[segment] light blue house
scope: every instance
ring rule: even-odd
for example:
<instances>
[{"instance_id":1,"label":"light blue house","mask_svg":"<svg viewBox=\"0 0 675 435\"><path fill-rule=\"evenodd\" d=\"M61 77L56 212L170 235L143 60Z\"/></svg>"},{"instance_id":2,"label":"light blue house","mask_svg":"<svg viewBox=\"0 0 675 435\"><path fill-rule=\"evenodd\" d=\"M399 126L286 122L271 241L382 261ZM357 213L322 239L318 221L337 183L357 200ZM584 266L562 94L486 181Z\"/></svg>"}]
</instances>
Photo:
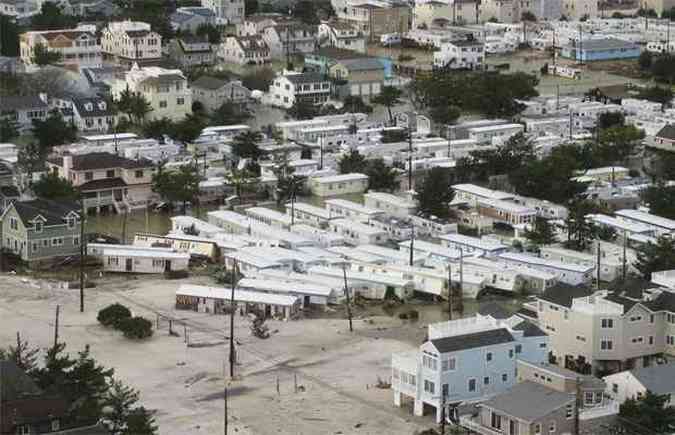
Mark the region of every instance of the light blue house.
<instances>
[{"instance_id":1,"label":"light blue house","mask_svg":"<svg viewBox=\"0 0 675 435\"><path fill-rule=\"evenodd\" d=\"M584 62L589 61L615 60L624 59L637 59L640 55L640 47L635 43L614 38L608 38L606 39L594 39L582 40L581 43L577 42L562 47L561 56L565 58L576 60L580 60Z\"/></svg>"},{"instance_id":2,"label":"light blue house","mask_svg":"<svg viewBox=\"0 0 675 435\"><path fill-rule=\"evenodd\" d=\"M395 406L401 406L404 399L412 400L414 415L423 416L425 404L436 409L436 422L441 420L443 404L447 405L481 400L506 391L515 384L516 361L520 359L539 363L547 361L548 345L548 336L536 326L516 316L505 319L498 319L490 315L484 316L479 314L474 317L428 325L428 340L415 351L392 355L392 385Z\"/></svg>"}]
</instances>

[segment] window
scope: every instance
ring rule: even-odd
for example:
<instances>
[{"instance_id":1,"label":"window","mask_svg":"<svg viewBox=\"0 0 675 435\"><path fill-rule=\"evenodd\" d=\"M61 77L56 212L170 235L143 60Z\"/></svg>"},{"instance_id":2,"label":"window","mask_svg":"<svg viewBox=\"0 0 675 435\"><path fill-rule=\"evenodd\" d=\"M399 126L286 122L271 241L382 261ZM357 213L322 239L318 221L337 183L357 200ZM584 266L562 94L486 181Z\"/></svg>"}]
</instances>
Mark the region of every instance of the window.
<instances>
[{"instance_id":1,"label":"window","mask_svg":"<svg viewBox=\"0 0 675 435\"><path fill-rule=\"evenodd\" d=\"M67 226L70 230L71 229L75 227L75 218L72 217L68 217L67 220Z\"/></svg>"},{"instance_id":2,"label":"window","mask_svg":"<svg viewBox=\"0 0 675 435\"><path fill-rule=\"evenodd\" d=\"M106 173L106 178L114 178L115 176L115 171L113 170L107 170Z\"/></svg>"},{"instance_id":3,"label":"window","mask_svg":"<svg viewBox=\"0 0 675 435\"><path fill-rule=\"evenodd\" d=\"M33 242L32 245L32 252L36 253L39 249L39 244L37 242Z\"/></svg>"},{"instance_id":4,"label":"window","mask_svg":"<svg viewBox=\"0 0 675 435\"><path fill-rule=\"evenodd\" d=\"M10 228L13 230L17 230L18 228L18 222L16 218L12 217L10 219Z\"/></svg>"},{"instance_id":5,"label":"window","mask_svg":"<svg viewBox=\"0 0 675 435\"><path fill-rule=\"evenodd\" d=\"M162 108L166 108L167 106L167 102L165 101L160 101L159 103L159 107Z\"/></svg>"},{"instance_id":6,"label":"window","mask_svg":"<svg viewBox=\"0 0 675 435\"><path fill-rule=\"evenodd\" d=\"M508 374L504 373L503 375L502 373L502 382L508 382Z\"/></svg>"},{"instance_id":7,"label":"window","mask_svg":"<svg viewBox=\"0 0 675 435\"><path fill-rule=\"evenodd\" d=\"M486 357L486 361L488 362L492 361L492 352L487 352Z\"/></svg>"},{"instance_id":8,"label":"window","mask_svg":"<svg viewBox=\"0 0 675 435\"><path fill-rule=\"evenodd\" d=\"M177 105L184 105L185 101L183 97L178 97L177 100Z\"/></svg>"},{"instance_id":9,"label":"window","mask_svg":"<svg viewBox=\"0 0 675 435\"><path fill-rule=\"evenodd\" d=\"M569 320L569 312L568 310L564 310L564 320Z\"/></svg>"},{"instance_id":10,"label":"window","mask_svg":"<svg viewBox=\"0 0 675 435\"><path fill-rule=\"evenodd\" d=\"M593 392L585 392L584 397L584 403L589 405L593 403Z\"/></svg>"},{"instance_id":11,"label":"window","mask_svg":"<svg viewBox=\"0 0 675 435\"><path fill-rule=\"evenodd\" d=\"M454 371L456 368L456 360L453 356L449 358L442 361L442 370L445 371Z\"/></svg>"},{"instance_id":12,"label":"window","mask_svg":"<svg viewBox=\"0 0 675 435\"><path fill-rule=\"evenodd\" d=\"M549 432L551 433L555 433L556 431L556 423L555 421L551 421L549 424Z\"/></svg>"},{"instance_id":13,"label":"window","mask_svg":"<svg viewBox=\"0 0 675 435\"><path fill-rule=\"evenodd\" d=\"M613 328L613 319L602 319L601 322L601 327L604 328Z\"/></svg>"},{"instance_id":14,"label":"window","mask_svg":"<svg viewBox=\"0 0 675 435\"><path fill-rule=\"evenodd\" d=\"M75 246L79 245L79 237L75 236L77 237L73 237L73 245Z\"/></svg>"},{"instance_id":15,"label":"window","mask_svg":"<svg viewBox=\"0 0 675 435\"><path fill-rule=\"evenodd\" d=\"M509 349L509 358L513 358L514 354L514 350L513 349Z\"/></svg>"},{"instance_id":16,"label":"window","mask_svg":"<svg viewBox=\"0 0 675 435\"><path fill-rule=\"evenodd\" d=\"M667 345L675 345L675 336L670 335L666 336Z\"/></svg>"},{"instance_id":17,"label":"window","mask_svg":"<svg viewBox=\"0 0 675 435\"><path fill-rule=\"evenodd\" d=\"M602 339L600 345L601 343L600 349L602 350L606 350L608 351L613 349L613 344L612 340L606 339Z\"/></svg>"},{"instance_id":18,"label":"window","mask_svg":"<svg viewBox=\"0 0 675 435\"><path fill-rule=\"evenodd\" d=\"M484 385L489 385L490 383L490 377L484 377Z\"/></svg>"},{"instance_id":19,"label":"window","mask_svg":"<svg viewBox=\"0 0 675 435\"><path fill-rule=\"evenodd\" d=\"M424 391L431 394L434 394L435 390L435 385L433 382L426 380L424 380Z\"/></svg>"},{"instance_id":20,"label":"window","mask_svg":"<svg viewBox=\"0 0 675 435\"><path fill-rule=\"evenodd\" d=\"M471 392L475 392L476 390L476 379L469 379L468 384L468 391Z\"/></svg>"},{"instance_id":21,"label":"window","mask_svg":"<svg viewBox=\"0 0 675 435\"><path fill-rule=\"evenodd\" d=\"M649 345L653 345L654 343L654 336L649 336Z\"/></svg>"},{"instance_id":22,"label":"window","mask_svg":"<svg viewBox=\"0 0 675 435\"><path fill-rule=\"evenodd\" d=\"M535 435L540 435L542 430L542 427L540 423L536 423L534 426L534 431Z\"/></svg>"},{"instance_id":23,"label":"window","mask_svg":"<svg viewBox=\"0 0 675 435\"><path fill-rule=\"evenodd\" d=\"M38 221L34 223L35 228L35 232L37 233L41 233L43 229L43 223L39 221Z\"/></svg>"},{"instance_id":24,"label":"window","mask_svg":"<svg viewBox=\"0 0 675 435\"><path fill-rule=\"evenodd\" d=\"M491 414L491 426L492 428L500 430L501 428L501 415L500 415L493 412Z\"/></svg>"},{"instance_id":25,"label":"window","mask_svg":"<svg viewBox=\"0 0 675 435\"><path fill-rule=\"evenodd\" d=\"M84 176L86 181L90 181L93 180L93 172L89 171L87 172L85 172Z\"/></svg>"},{"instance_id":26,"label":"window","mask_svg":"<svg viewBox=\"0 0 675 435\"><path fill-rule=\"evenodd\" d=\"M566 404L566 417L567 419L571 419L573 416L573 406L572 404L568 404L567 406Z\"/></svg>"},{"instance_id":27,"label":"window","mask_svg":"<svg viewBox=\"0 0 675 435\"><path fill-rule=\"evenodd\" d=\"M546 348L547 346L547 344L545 343L540 343L539 346L541 348Z\"/></svg>"},{"instance_id":28,"label":"window","mask_svg":"<svg viewBox=\"0 0 675 435\"><path fill-rule=\"evenodd\" d=\"M428 369L436 371L437 369L437 359L428 355L423 355L422 362L424 367L428 368Z\"/></svg>"},{"instance_id":29,"label":"window","mask_svg":"<svg viewBox=\"0 0 675 435\"><path fill-rule=\"evenodd\" d=\"M612 385L612 392L614 393L618 393L618 384L614 383Z\"/></svg>"},{"instance_id":30,"label":"window","mask_svg":"<svg viewBox=\"0 0 675 435\"><path fill-rule=\"evenodd\" d=\"M145 175L144 174L143 170L136 170L135 173L135 178L141 178Z\"/></svg>"},{"instance_id":31,"label":"window","mask_svg":"<svg viewBox=\"0 0 675 435\"><path fill-rule=\"evenodd\" d=\"M650 323L654 323L655 319L655 317L652 313L650 316Z\"/></svg>"},{"instance_id":32,"label":"window","mask_svg":"<svg viewBox=\"0 0 675 435\"><path fill-rule=\"evenodd\" d=\"M630 317L630 321L633 322L637 322L642 320L642 316L632 316L634 317Z\"/></svg>"},{"instance_id":33,"label":"window","mask_svg":"<svg viewBox=\"0 0 675 435\"><path fill-rule=\"evenodd\" d=\"M522 353L522 346L523 345L519 344L515 346L515 353L518 354Z\"/></svg>"}]
</instances>

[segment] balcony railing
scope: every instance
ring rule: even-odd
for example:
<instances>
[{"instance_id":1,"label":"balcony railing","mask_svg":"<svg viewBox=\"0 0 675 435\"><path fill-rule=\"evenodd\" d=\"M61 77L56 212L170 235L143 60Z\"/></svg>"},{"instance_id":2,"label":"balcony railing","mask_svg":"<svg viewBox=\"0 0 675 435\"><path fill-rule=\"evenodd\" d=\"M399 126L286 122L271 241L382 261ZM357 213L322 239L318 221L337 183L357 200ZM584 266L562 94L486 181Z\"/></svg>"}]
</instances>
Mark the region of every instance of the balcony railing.
<instances>
[{"instance_id":1,"label":"balcony railing","mask_svg":"<svg viewBox=\"0 0 675 435\"><path fill-rule=\"evenodd\" d=\"M460 425L465 428L477 433L484 435L504 435L504 432L499 430L484 426L472 419L471 415L465 415L460 417Z\"/></svg>"},{"instance_id":2,"label":"balcony railing","mask_svg":"<svg viewBox=\"0 0 675 435\"><path fill-rule=\"evenodd\" d=\"M619 412L619 402L612 400L605 404L605 405L588 408L581 409L579 413L579 420L586 420L593 419L606 416L617 415Z\"/></svg>"}]
</instances>

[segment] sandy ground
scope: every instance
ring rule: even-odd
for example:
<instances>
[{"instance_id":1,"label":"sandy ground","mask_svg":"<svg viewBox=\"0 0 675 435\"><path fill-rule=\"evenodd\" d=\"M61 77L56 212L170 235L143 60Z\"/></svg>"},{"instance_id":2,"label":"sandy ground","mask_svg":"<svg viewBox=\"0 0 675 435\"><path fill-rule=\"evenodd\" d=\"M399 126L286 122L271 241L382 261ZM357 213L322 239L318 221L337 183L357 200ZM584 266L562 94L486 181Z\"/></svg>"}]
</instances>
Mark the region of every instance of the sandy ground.
<instances>
[{"instance_id":1,"label":"sandy ground","mask_svg":"<svg viewBox=\"0 0 675 435\"><path fill-rule=\"evenodd\" d=\"M140 391L143 405L156 411L161 434L179 435L223 433L223 388L229 386L230 434L411 434L432 425L431 417L413 417L409 408L394 408L391 390L374 388L378 378L389 379L391 352L413 349L411 337L419 336L419 326L407 326L397 319L383 317L354 320L355 333L349 333L346 320L319 319L284 322L268 321L269 328L275 332L272 338L263 341L250 335L247 318L235 316L235 332L238 362L235 379L224 376L227 357L225 331L229 331L229 317L173 310L174 296L179 282L150 279L107 278L94 289L86 290L85 313L79 313L79 291L58 289L43 282L30 281L20 277L3 275L0 279L0 347L14 342L17 330L32 344L45 348L53 343L55 306L60 304L60 341L65 341L73 354L89 343L93 354L102 364L115 368L116 376ZM157 313L177 319L173 327L180 337L168 335L168 321L160 321L160 328L150 340L140 342L128 341L118 332L101 327L96 320L98 310L113 302L125 303L137 315L142 315L155 321ZM183 322L188 332L190 343L203 346L188 348L185 343Z\"/></svg>"}]
</instances>

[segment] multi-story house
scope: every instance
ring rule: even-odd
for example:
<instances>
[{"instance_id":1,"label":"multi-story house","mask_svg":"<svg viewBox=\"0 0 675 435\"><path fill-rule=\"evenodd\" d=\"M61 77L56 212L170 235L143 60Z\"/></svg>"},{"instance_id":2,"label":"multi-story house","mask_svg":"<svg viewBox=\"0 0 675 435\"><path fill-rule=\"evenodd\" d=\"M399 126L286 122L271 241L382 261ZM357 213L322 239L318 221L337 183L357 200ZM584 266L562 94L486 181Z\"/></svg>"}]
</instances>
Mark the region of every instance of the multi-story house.
<instances>
[{"instance_id":1,"label":"multi-story house","mask_svg":"<svg viewBox=\"0 0 675 435\"><path fill-rule=\"evenodd\" d=\"M475 40L457 40L442 44L440 51L434 52L434 66L438 68L459 69L467 69L471 70L478 69L482 69L485 56L485 47L483 43Z\"/></svg>"},{"instance_id":2,"label":"multi-story house","mask_svg":"<svg viewBox=\"0 0 675 435\"><path fill-rule=\"evenodd\" d=\"M35 200L11 203L5 210L2 216L2 247L18 256L24 261L29 262L76 255L80 253L81 233L80 208L78 204L72 202L35 199Z\"/></svg>"},{"instance_id":3,"label":"multi-story house","mask_svg":"<svg viewBox=\"0 0 675 435\"><path fill-rule=\"evenodd\" d=\"M342 96L359 96L363 98L369 98L380 94L381 90L384 85L385 75L385 70L384 66L378 59L370 57L360 57L353 59L344 59L340 60L329 69L329 75L336 80L335 93ZM339 83L345 83L340 86Z\"/></svg>"},{"instance_id":4,"label":"multi-story house","mask_svg":"<svg viewBox=\"0 0 675 435\"><path fill-rule=\"evenodd\" d=\"M47 101L47 96L44 94L32 96L3 96L0 108L0 119L6 119L14 123L17 127L20 133L28 132L32 127L32 120L46 120L49 108Z\"/></svg>"},{"instance_id":5,"label":"multi-story house","mask_svg":"<svg viewBox=\"0 0 675 435\"><path fill-rule=\"evenodd\" d=\"M521 18L515 14L515 0L486 0L488 1L481 2L479 8L479 15L482 22L490 21L490 20L495 19L500 23L511 23L518 22Z\"/></svg>"},{"instance_id":6,"label":"multi-story house","mask_svg":"<svg viewBox=\"0 0 675 435\"><path fill-rule=\"evenodd\" d=\"M77 71L83 67L100 67L102 63L101 47L95 34L95 29L91 29L87 26L74 29L62 30L32 31L21 34L19 43L21 60L28 67L36 66L34 59L36 46L42 46L50 52L55 52L61 55L60 64L67 68Z\"/></svg>"},{"instance_id":7,"label":"multi-story house","mask_svg":"<svg viewBox=\"0 0 675 435\"><path fill-rule=\"evenodd\" d=\"M114 111L107 101L99 97L93 97L83 98L77 97L72 99L72 120L80 132L95 132L106 133L114 124Z\"/></svg>"},{"instance_id":8,"label":"multi-story house","mask_svg":"<svg viewBox=\"0 0 675 435\"><path fill-rule=\"evenodd\" d=\"M123 21L119 22L111 22L103 29L101 39L101 45L104 58L114 60L123 65L129 67L134 64L144 65L157 63L161 59L162 53L162 36L151 30L151 25L143 22Z\"/></svg>"},{"instance_id":9,"label":"multi-story house","mask_svg":"<svg viewBox=\"0 0 675 435\"><path fill-rule=\"evenodd\" d=\"M479 18L476 0L433 0L435 1L417 0L413 10L413 27L416 29L430 29L445 28L452 25L472 24L478 22Z\"/></svg>"},{"instance_id":10,"label":"multi-story house","mask_svg":"<svg viewBox=\"0 0 675 435\"><path fill-rule=\"evenodd\" d=\"M552 356L556 358L559 364L578 371L611 372L653 365L665 353L675 353L675 293L666 290L626 284L627 290L599 291L594 293L586 287L557 286L550 288L537 298L536 309L539 326L550 335Z\"/></svg>"},{"instance_id":11,"label":"multi-story house","mask_svg":"<svg viewBox=\"0 0 675 435\"><path fill-rule=\"evenodd\" d=\"M178 63L182 67L188 69L197 66L206 66L214 64L216 56L214 51L208 40L202 38L189 36L185 36L171 40L169 46L169 57Z\"/></svg>"},{"instance_id":12,"label":"multi-story house","mask_svg":"<svg viewBox=\"0 0 675 435\"><path fill-rule=\"evenodd\" d=\"M320 24L318 30L318 34L320 45L364 53L366 52L366 38L362 31L352 24L340 21L331 21Z\"/></svg>"},{"instance_id":13,"label":"multi-story house","mask_svg":"<svg viewBox=\"0 0 675 435\"><path fill-rule=\"evenodd\" d=\"M113 98L118 100L123 92L127 90L133 93L139 93L149 102L152 110L146 115L146 119L160 119L165 117L175 121L181 121L186 115L191 113L192 95L185 76L180 69L166 69L159 67L139 67L135 63L130 71L126 72L123 80L118 79L113 83L111 91Z\"/></svg>"},{"instance_id":14,"label":"multi-story house","mask_svg":"<svg viewBox=\"0 0 675 435\"><path fill-rule=\"evenodd\" d=\"M250 36L262 34L263 30L267 27L290 21L293 19L287 15L276 13L258 13L246 16L242 23L237 25L237 36Z\"/></svg>"},{"instance_id":15,"label":"multi-story house","mask_svg":"<svg viewBox=\"0 0 675 435\"><path fill-rule=\"evenodd\" d=\"M317 27L297 22L286 22L264 28L261 35L269 48L272 57L276 59L281 59L288 55L311 53L315 50L317 42Z\"/></svg>"},{"instance_id":16,"label":"multi-story house","mask_svg":"<svg viewBox=\"0 0 675 435\"><path fill-rule=\"evenodd\" d=\"M270 104L286 108L291 108L297 100L308 104L317 105L323 104L329 99L331 92L331 85L329 80L324 75L315 73L288 73L277 76L270 87Z\"/></svg>"},{"instance_id":17,"label":"multi-story house","mask_svg":"<svg viewBox=\"0 0 675 435\"><path fill-rule=\"evenodd\" d=\"M209 25L215 25L216 20L215 14L211 9L203 7L179 7L169 18L172 29L177 32L177 31L190 32L194 34L200 26Z\"/></svg>"},{"instance_id":18,"label":"multi-story house","mask_svg":"<svg viewBox=\"0 0 675 435\"><path fill-rule=\"evenodd\" d=\"M594 0L562 0L562 13L568 20L579 20L582 18L598 18L598 2Z\"/></svg>"},{"instance_id":19,"label":"multi-story house","mask_svg":"<svg viewBox=\"0 0 675 435\"><path fill-rule=\"evenodd\" d=\"M675 150L675 124L671 124L669 123L659 130L650 144L651 146L669 151Z\"/></svg>"},{"instance_id":20,"label":"multi-story house","mask_svg":"<svg viewBox=\"0 0 675 435\"><path fill-rule=\"evenodd\" d=\"M252 36L228 36L220 45L218 49L218 57L222 59L226 62L241 65L259 65L271 61L271 53L269 47L261 35L254 35Z\"/></svg>"},{"instance_id":21,"label":"multi-story house","mask_svg":"<svg viewBox=\"0 0 675 435\"><path fill-rule=\"evenodd\" d=\"M47 161L48 168L63 178L70 181L82 193L85 209L98 212L108 210L120 213L128 210L146 207L149 202L157 196L152 191L152 178L155 168L151 161L142 159L134 160L103 152L75 155L68 155Z\"/></svg>"},{"instance_id":22,"label":"multi-story house","mask_svg":"<svg viewBox=\"0 0 675 435\"><path fill-rule=\"evenodd\" d=\"M233 25L240 24L243 20L245 16L245 4L244 0L202 0L201 3L203 7L210 9L215 13L216 19L216 24L221 25Z\"/></svg>"},{"instance_id":23,"label":"multi-story house","mask_svg":"<svg viewBox=\"0 0 675 435\"><path fill-rule=\"evenodd\" d=\"M203 76L191 83L192 97L193 102L200 102L207 111L216 111L223 103L246 104L250 99L251 95L251 91L247 88L243 86L241 81L232 81L228 82L214 77Z\"/></svg>"},{"instance_id":24,"label":"multi-story house","mask_svg":"<svg viewBox=\"0 0 675 435\"><path fill-rule=\"evenodd\" d=\"M392 355L392 387L394 394L394 404L400 407L404 396L414 400L414 415L423 415L425 404L436 408L436 420L440 422L443 406L463 402L473 402L499 394L512 387L516 381L516 366L518 358L540 363L546 361L548 349L548 336L531 323L516 316L504 320L478 314L474 317L428 325L428 340L415 351Z\"/></svg>"},{"instance_id":25,"label":"multi-story house","mask_svg":"<svg viewBox=\"0 0 675 435\"><path fill-rule=\"evenodd\" d=\"M347 1L345 7L336 7L336 13L338 18L355 26L365 34L372 41L379 40L380 35L394 33L405 34L410 30L411 14L411 8L406 2L390 1L367 2L361 3Z\"/></svg>"}]
</instances>

